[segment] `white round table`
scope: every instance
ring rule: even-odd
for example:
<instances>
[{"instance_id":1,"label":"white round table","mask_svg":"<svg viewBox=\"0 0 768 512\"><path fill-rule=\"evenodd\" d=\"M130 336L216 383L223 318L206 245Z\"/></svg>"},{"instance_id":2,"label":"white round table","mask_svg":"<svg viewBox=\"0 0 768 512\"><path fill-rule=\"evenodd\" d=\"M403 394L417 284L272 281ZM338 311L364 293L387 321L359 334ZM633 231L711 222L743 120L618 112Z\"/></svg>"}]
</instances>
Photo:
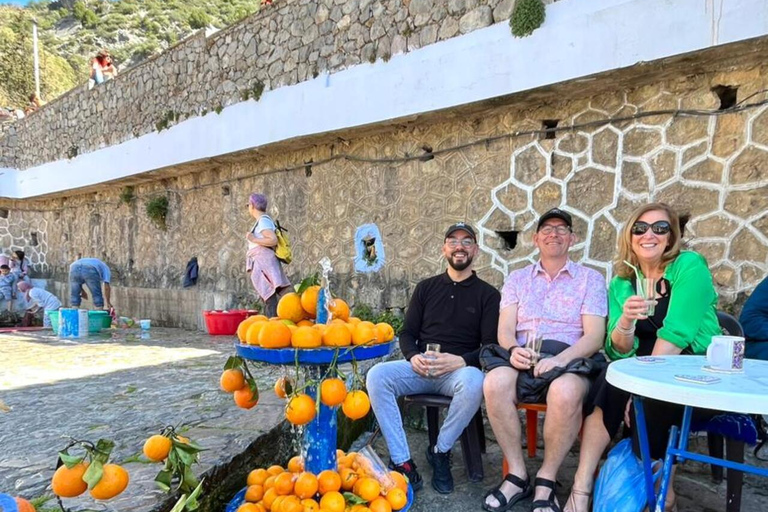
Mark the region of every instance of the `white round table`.
<instances>
[{"instance_id":1,"label":"white round table","mask_svg":"<svg viewBox=\"0 0 768 512\"><path fill-rule=\"evenodd\" d=\"M643 364L632 358L614 362L609 365L606 377L607 381L614 386L631 393L645 397L688 406L748 414L768 414L768 361L744 359L744 373L716 373L703 370L702 367L707 364L704 356L687 356L661 356L666 362L655 364ZM701 384L679 381L673 377L680 374L685 375L705 375L719 377L721 381L713 384Z\"/></svg>"},{"instance_id":2,"label":"white round table","mask_svg":"<svg viewBox=\"0 0 768 512\"><path fill-rule=\"evenodd\" d=\"M647 502L650 509L663 510L674 460L690 459L768 477L768 470L752 466L693 453L686 449L693 407L743 414L768 414L768 361L745 359L743 373L716 373L702 369L707 364L705 356L659 356L664 362L652 364L639 362L636 357L610 363L605 378L610 384L634 395L635 419L644 471ZM657 497L654 489L652 465L649 452L645 416L643 410L643 398L649 398L685 406L681 428L673 426L670 431L670 438L662 470L660 491ZM704 384L677 380L674 375L703 375L719 377L719 382Z\"/></svg>"}]
</instances>

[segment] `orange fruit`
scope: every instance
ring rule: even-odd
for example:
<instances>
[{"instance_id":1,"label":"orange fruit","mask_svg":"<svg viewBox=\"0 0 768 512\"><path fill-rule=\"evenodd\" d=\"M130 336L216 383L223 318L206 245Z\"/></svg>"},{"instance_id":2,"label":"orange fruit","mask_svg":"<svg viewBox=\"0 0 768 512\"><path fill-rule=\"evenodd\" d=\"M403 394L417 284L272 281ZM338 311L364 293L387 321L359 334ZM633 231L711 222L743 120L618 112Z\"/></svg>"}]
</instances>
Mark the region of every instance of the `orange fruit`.
<instances>
[{"instance_id":1,"label":"orange fruit","mask_svg":"<svg viewBox=\"0 0 768 512\"><path fill-rule=\"evenodd\" d=\"M284 495L277 495L274 499L271 506L271 511L274 512L280 512L282 506L282 502L288 497Z\"/></svg>"},{"instance_id":2,"label":"orange fruit","mask_svg":"<svg viewBox=\"0 0 768 512\"><path fill-rule=\"evenodd\" d=\"M361 319L357 317L349 317L347 321L352 324L355 325L362 321L361 320Z\"/></svg>"},{"instance_id":3,"label":"orange fruit","mask_svg":"<svg viewBox=\"0 0 768 512\"><path fill-rule=\"evenodd\" d=\"M341 466L351 468L355 462L357 454L354 452L350 452L350 453L339 458L338 459L338 464Z\"/></svg>"},{"instance_id":4,"label":"orange fruit","mask_svg":"<svg viewBox=\"0 0 768 512\"><path fill-rule=\"evenodd\" d=\"M344 323L344 325L350 332L350 334L354 333L355 325L356 324L348 323Z\"/></svg>"},{"instance_id":5,"label":"orange fruit","mask_svg":"<svg viewBox=\"0 0 768 512\"><path fill-rule=\"evenodd\" d=\"M407 489L405 490L401 489L398 485L398 487L392 489L387 493L386 498L390 505L392 509L396 511L402 509L407 503Z\"/></svg>"},{"instance_id":6,"label":"orange fruit","mask_svg":"<svg viewBox=\"0 0 768 512\"><path fill-rule=\"evenodd\" d=\"M250 471L247 479L247 486L256 485L263 485L267 478L270 476L265 469L261 468Z\"/></svg>"},{"instance_id":7,"label":"orange fruit","mask_svg":"<svg viewBox=\"0 0 768 512\"><path fill-rule=\"evenodd\" d=\"M313 499L305 499L301 501L303 508L303 512L320 512L320 505Z\"/></svg>"},{"instance_id":8,"label":"orange fruit","mask_svg":"<svg viewBox=\"0 0 768 512\"><path fill-rule=\"evenodd\" d=\"M385 322L382 322L375 325L376 341L378 343L383 343L388 342L393 340L395 335L393 327Z\"/></svg>"},{"instance_id":9,"label":"orange fruit","mask_svg":"<svg viewBox=\"0 0 768 512\"><path fill-rule=\"evenodd\" d=\"M351 468L347 467L340 469L339 473L341 480L341 488L345 491L352 491L359 477L357 472Z\"/></svg>"},{"instance_id":10,"label":"orange fruit","mask_svg":"<svg viewBox=\"0 0 768 512\"><path fill-rule=\"evenodd\" d=\"M343 413L352 420L356 420L362 418L367 415L370 409L370 401L366 393L361 390L357 390L348 393L342 404Z\"/></svg>"},{"instance_id":11,"label":"orange fruit","mask_svg":"<svg viewBox=\"0 0 768 512\"><path fill-rule=\"evenodd\" d=\"M292 389L292 379L285 377L280 377L276 382L274 387L274 391L276 395L280 398L286 398Z\"/></svg>"},{"instance_id":12,"label":"orange fruit","mask_svg":"<svg viewBox=\"0 0 768 512\"><path fill-rule=\"evenodd\" d=\"M289 472L284 472L276 476L274 487L278 495L288 495L293 493L294 487L294 479L295 475Z\"/></svg>"},{"instance_id":13,"label":"orange fruit","mask_svg":"<svg viewBox=\"0 0 768 512\"><path fill-rule=\"evenodd\" d=\"M314 400L307 394L302 394L292 397L286 408L286 417L288 421L295 425L303 425L308 423L314 419L316 411L316 405Z\"/></svg>"},{"instance_id":14,"label":"orange fruit","mask_svg":"<svg viewBox=\"0 0 768 512\"><path fill-rule=\"evenodd\" d=\"M386 498L382 496L379 496L375 498L368 504L368 508L373 512L392 512L392 506Z\"/></svg>"},{"instance_id":15,"label":"orange fruit","mask_svg":"<svg viewBox=\"0 0 768 512\"><path fill-rule=\"evenodd\" d=\"M309 326L307 327L312 327L314 324L315 323L311 320L306 319L301 321L296 324L298 327Z\"/></svg>"},{"instance_id":16,"label":"orange fruit","mask_svg":"<svg viewBox=\"0 0 768 512\"><path fill-rule=\"evenodd\" d=\"M404 475L396 471L390 471L389 474L395 485L395 488L401 489L405 493L407 494L408 487L408 483Z\"/></svg>"},{"instance_id":17,"label":"orange fruit","mask_svg":"<svg viewBox=\"0 0 768 512\"><path fill-rule=\"evenodd\" d=\"M35 508L30 502L25 499L19 497L15 497L16 504L19 512L36 512Z\"/></svg>"},{"instance_id":18,"label":"orange fruit","mask_svg":"<svg viewBox=\"0 0 768 512\"><path fill-rule=\"evenodd\" d=\"M343 300L338 298L334 298L330 303L329 308L333 318L338 318L343 320L346 322L350 314L350 310L348 304Z\"/></svg>"},{"instance_id":19,"label":"orange fruit","mask_svg":"<svg viewBox=\"0 0 768 512\"><path fill-rule=\"evenodd\" d=\"M312 497L317 493L319 485L317 477L313 474L309 472L301 472L297 478L294 487L294 494L301 499L307 499Z\"/></svg>"},{"instance_id":20,"label":"orange fruit","mask_svg":"<svg viewBox=\"0 0 768 512\"><path fill-rule=\"evenodd\" d=\"M154 435L147 439L143 446L143 454L149 459L156 462L160 462L166 459L172 447L172 442L170 438L160 435Z\"/></svg>"},{"instance_id":21,"label":"orange fruit","mask_svg":"<svg viewBox=\"0 0 768 512\"><path fill-rule=\"evenodd\" d=\"M316 348L322 346L322 335L319 331L308 326L301 326L303 327L298 327L291 337L291 346L298 348Z\"/></svg>"},{"instance_id":22,"label":"orange fruit","mask_svg":"<svg viewBox=\"0 0 768 512\"><path fill-rule=\"evenodd\" d=\"M248 485L245 495L245 500L249 502L259 502L263 498L264 494L264 489L262 485Z\"/></svg>"},{"instance_id":23,"label":"orange fruit","mask_svg":"<svg viewBox=\"0 0 768 512\"><path fill-rule=\"evenodd\" d=\"M265 316L261 315L256 315L247 318L241 322L238 326L237 333L238 340L243 343L247 342L246 341L246 334L249 327L256 322L268 320Z\"/></svg>"},{"instance_id":24,"label":"orange fruit","mask_svg":"<svg viewBox=\"0 0 768 512\"><path fill-rule=\"evenodd\" d=\"M324 332L322 341L323 345L336 347L349 346L352 340L352 336L349 330L344 325L338 324L331 324L326 327Z\"/></svg>"},{"instance_id":25,"label":"orange fruit","mask_svg":"<svg viewBox=\"0 0 768 512\"><path fill-rule=\"evenodd\" d=\"M95 499L106 500L113 498L123 492L129 483L129 476L126 470L122 467L116 464L105 464L103 467L103 475L101 479L90 491L91 496Z\"/></svg>"},{"instance_id":26,"label":"orange fruit","mask_svg":"<svg viewBox=\"0 0 768 512\"><path fill-rule=\"evenodd\" d=\"M305 310L302 307L301 299L297 293L291 292L280 298L277 307L277 316L281 319L290 320L295 323L304 319L306 314Z\"/></svg>"},{"instance_id":27,"label":"orange fruit","mask_svg":"<svg viewBox=\"0 0 768 512\"><path fill-rule=\"evenodd\" d=\"M238 369L227 369L222 374L220 378L220 386L223 391L233 393L244 386L245 382L245 378L243 372Z\"/></svg>"},{"instance_id":28,"label":"orange fruit","mask_svg":"<svg viewBox=\"0 0 768 512\"><path fill-rule=\"evenodd\" d=\"M273 465L268 468L267 467L267 472L271 475L278 475L281 473L285 472L285 470L282 466L278 465Z\"/></svg>"},{"instance_id":29,"label":"orange fruit","mask_svg":"<svg viewBox=\"0 0 768 512\"><path fill-rule=\"evenodd\" d=\"M259 320L250 324L246 332L245 338L245 342L250 345L259 345L258 337L261 329L269 322L266 320Z\"/></svg>"},{"instance_id":30,"label":"orange fruit","mask_svg":"<svg viewBox=\"0 0 768 512\"><path fill-rule=\"evenodd\" d=\"M238 390L234 392L233 396L235 402L238 407L246 409L250 409L254 407L258 402L258 398L253 396L254 394L251 389L249 385L246 384L245 386Z\"/></svg>"},{"instance_id":31,"label":"orange fruit","mask_svg":"<svg viewBox=\"0 0 768 512\"><path fill-rule=\"evenodd\" d=\"M56 470L52 478L51 485L53 493L58 496L69 498L79 496L87 490L87 483L81 479L88 467L88 463L82 462L69 469L63 465Z\"/></svg>"},{"instance_id":32,"label":"orange fruit","mask_svg":"<svg viewBox=\"0 0 768 512\"><path fill-rule=\"evenodd\" d=\"M278 320L274 320L266 323L260 330L258 336L258 343L261 347L268 348L283 348L290 347L291 343L291 332L287 325Z\"/></svg>"},{"instance_id":33,"label":"orange fruit","mask_svg":"<svg viewBox=\"0 0 768 512\"><path fill-rule=\"evenodd\" d=\"M347 394L345 382L338 378L330 378L322 381L321 386L321 402L330 408L341 404L344 400Z\"/></svg>"},{"instance_id":34,"label":"orange fruit","mask_svg":"<svg viewBox=\"0 0 768 512\"><path fill-rule=\"evenodd\" d=\"M344 512L346 504L344 496L337 491L330 491L322 495L320 502L320 506L321 510L329 512Z\"/></svg>"},{"instance_id":35,"label":"orange fruit","mask_svg":"<svg viewBox=\"0 0 768 512\"><path fill-rule=\"evenodd\" d=\"M263 508L263 507L260 509L260 506L255 503L245 503L238 507L238 508L236 512L261 512L259 511L264 509Z\"/></svg>"},{"instance_id":36,"label":"orange fruit","mask_svg":"<svg viewBox=\"0 0 768 512\"><path fill-rule=\"evenodd\" d=\"M288 463L287 468L289 472L294 473L301 473L304 469L304 463L302 457L299 455L292 457Z\"/></svg>"},{"instance_id":37,"label":"orange fruit","mask_svg":"<svg viewBox=\"0 0 768 512\"><path fill-rule=\"evenodd\" d=\"M300 298L300 302L303 309L310 317L315 318L316 314L317 301L319 293L321 287L317 285L311 286L304 290Z\"/></svg>"},{"instance_id":38,"label":"orange fruit","mask_svg":"<svg viewBox=\"0 0 768 512\"><path fill-rule=\"evenodd\" d=\"M361 322L356 325L352 335L352 341L353 345L361 345L375 343L376 341L376 331L375 326L369 326L370 322Z\"/></svg>"},{"instance_id":39,"label":"orange fruit","mask_svg":"<svg viewBox=\"0 0 768 512\"><path fill-rule=\"evenodd\" d=\"M370 477L365 477L358 479L353 488L354 493L365 501L370 502L376 499L380 495L381 489L379 482L375 479Z\"/></svg>"},{"instance_id":40,"label":"orange fruit","mask_svg":"<svg viewBox=\"0 0 768 512\"><path fill-rule=\"evenodd\" d=\"M271 510L275 500L278 496L276 491L274 488L270 488L265 491L262 499L262 503L267 510Z\"/></svg>"},{"instance_id":41,"label":"orange fruit","mask_svg":"<svg viewBox=\"0 0 768 512\"><path fill-rule=\"evenodd\" d=\"M341 487L341 477L336 471L330 470L324 470L317 476L318 480L318 491L322 496L329 492L337 492ZM321 502L321 508L324 508L322 504Z\"/></svg>"},{"instance_id":42,"label":"orange fruit","mask_svg":"<svg viewBox=\"0 0 768 512\"><path fill-rule=\"evenodd\" d=\"M296 496L286 496L282 502L279 507L279 512L303 512L304 507L301 503L300 499Z\"/></svg>"},{"instance_id":43,"label":"orange fruit","mask_svg":"<svg viewBox=\"0 0 768 512\"><path fill-rule=\"evenodd\" d=\"M271 475L266 478L266 479L263 485L265 492L269 489L274 487L274 483L276 478L276 475Z\"/></svg>"}]
</instances>

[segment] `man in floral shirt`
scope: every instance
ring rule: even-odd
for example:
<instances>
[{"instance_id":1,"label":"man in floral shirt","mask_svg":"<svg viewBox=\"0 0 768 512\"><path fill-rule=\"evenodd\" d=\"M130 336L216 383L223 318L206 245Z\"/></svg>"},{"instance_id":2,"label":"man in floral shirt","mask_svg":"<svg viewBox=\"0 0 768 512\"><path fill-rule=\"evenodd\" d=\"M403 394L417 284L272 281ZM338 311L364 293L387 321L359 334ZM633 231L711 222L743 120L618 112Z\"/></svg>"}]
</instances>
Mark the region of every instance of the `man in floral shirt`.
<instances>
[{"instance_id":1,"label":"man in floral shirt","mask_svg":"<svg viewBox=\"0 0 768 512\"><path fill-rule=\"evenodd\" d=\"M563 368L576 359L592 357L602 346L605 335L605 318L607 314L607 297L604 277L596 271L570 261L567 250L576 242L570 214L557 208L547 211L539 220L533 240L540 252L539 262L509 273L502 290L498 336L499 345L509 350L509 366L497 367L488 373L484 382L484 392L488 415L494 432L509 467L509 472L500 486L487 494L483 506L487 511L507 510L516 502L534 494L533 511L540 512L559 510L554 491L558 469L577 436L582 420L582 408L590 386L589 378L572 373L564 373L551 382L546 393L547 410L544 426L545 459L532 484L523 459L520 418L513 404L518 403L518 376L526 372L537 378L554 369ZM540 336L548 346L555 346L559 351L557 355L535 362L530 351L525 348L527 336Z\"/></svg>"}]
</instances>

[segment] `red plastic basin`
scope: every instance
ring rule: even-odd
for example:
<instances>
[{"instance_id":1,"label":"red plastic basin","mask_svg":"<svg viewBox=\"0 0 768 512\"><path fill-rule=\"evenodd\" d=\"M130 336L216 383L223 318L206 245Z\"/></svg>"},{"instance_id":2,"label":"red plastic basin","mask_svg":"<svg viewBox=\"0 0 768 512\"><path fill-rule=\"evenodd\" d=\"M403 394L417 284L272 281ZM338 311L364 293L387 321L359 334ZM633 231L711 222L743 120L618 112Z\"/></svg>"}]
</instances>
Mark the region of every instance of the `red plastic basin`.
<instances>
[{"instance_id":1,"label":"red plastic basin","mask_svg":"<svg viewBox=\"0 0 768 512\"><path fill-rule=\"evenodd\" d=\"M231 310L227 311L217 310L207 310L203 312L207 330L210 335L232 335L236 334L239 324L249 316L257 314L257 311L245 310Z\"/></svg>"}]
</instances>

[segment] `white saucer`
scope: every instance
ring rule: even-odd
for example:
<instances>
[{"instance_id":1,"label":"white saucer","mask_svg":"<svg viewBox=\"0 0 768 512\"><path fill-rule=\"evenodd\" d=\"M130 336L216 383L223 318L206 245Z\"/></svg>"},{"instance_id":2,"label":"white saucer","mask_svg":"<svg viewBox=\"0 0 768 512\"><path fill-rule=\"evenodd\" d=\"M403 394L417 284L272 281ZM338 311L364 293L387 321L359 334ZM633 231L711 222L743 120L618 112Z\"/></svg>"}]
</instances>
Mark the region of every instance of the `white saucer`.
<instances>
[{"instance_id":1,"label":"white saucer","mask_svg":"<svg viewBox=\"0 0 768 512\"><path fill-rule=\"evenodd\" d=\"M729 370L712 367L711 365L703 365L702 370L714 373L731 374L739 374L744 372L743 368L738 370Z\"/></svg>"}]
</instances>

